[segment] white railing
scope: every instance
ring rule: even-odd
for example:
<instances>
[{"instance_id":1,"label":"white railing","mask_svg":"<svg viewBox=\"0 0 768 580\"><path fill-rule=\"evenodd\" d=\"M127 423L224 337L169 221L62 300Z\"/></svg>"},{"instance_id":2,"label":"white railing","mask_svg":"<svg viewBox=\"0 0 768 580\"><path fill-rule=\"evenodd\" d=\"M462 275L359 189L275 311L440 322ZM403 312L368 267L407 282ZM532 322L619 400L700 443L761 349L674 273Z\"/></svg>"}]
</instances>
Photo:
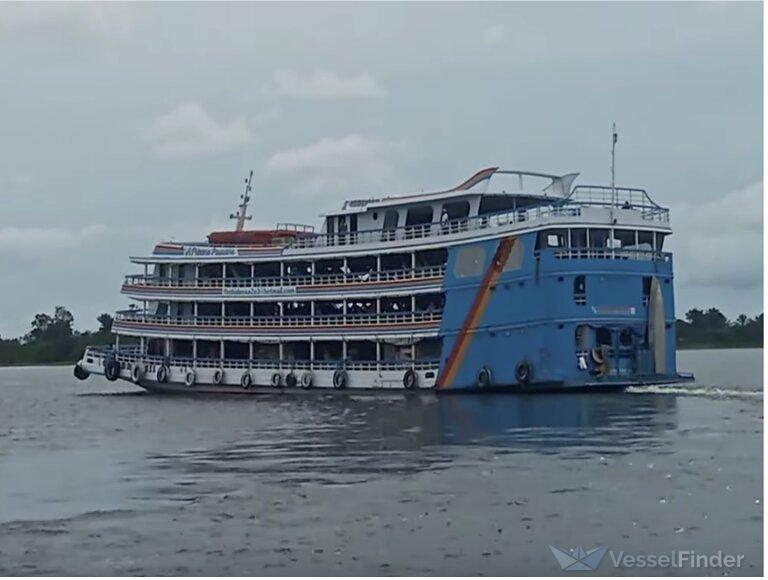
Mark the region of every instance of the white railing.
<instances>
[{"instance_id":1,"label":"white railing","mask_svg":"<svg viewBox=\"0 0 768 580\"><path fill-rule=\"evenodd\" d=\"M562 249L557 249L537 250L535 254L539 255L543 252L552 252L556 260L592 259L628 260L669 262L672 257L671 253L652 250L648 250L629 248L564 248Z\"/></svg>"},{"instance_id":2,"label":"white railing","mask_svg":"<svg viewBox=\"0 0 768 580\"><path fill-rule=\"evenodd\" d=\"M669 210L660 206L654 202L645 190L635 188L617 187L613 188L606 186L581 185L575 187L571 193L563 202L567 205L574 204L584 206L614 207L622 209L640 210L644 219L651 221L669 222Z\"/></svg>"},{"instance_id":3,"label":"white railing","mask_svg":"<svg viewBox=\"0 0 768 580\"><path fill-rule=\"evenodd\" d=\"M431 278L441 278L445 272L445 266L433 266L409 269L374 271L355 273L321 274L298 276L240 278L204 277L187 279L164 277L149 275L129 275L125 277L124 287L185 288L240 288L269 287L297 287L317 285L372 283L398 281L420 280Z\"/></svg>"},{"instance_id":4,"label":"white railing","mask_svg":"<svg viewBox=\"0 0 768 580\"><path fill-rule=\"evenodd\" d=\"M513 224L547 219L554 216L580 216L580 207L552 207L548 206L470 217L410 226L406 226L385 230L379 229L345 233L323 234L311 237L297 238L290 244L290 248L304 248L333 247L349 245L370 244L383 242L406 241L452 235L464 232L506 227Z\"/></svg>"},{"instance_id":5,"label":"white railing","mask_svg":"<svg viewBox=\"0 0 768 580\"><path fill-rule=\"evenodd\" d=\"M228 327L266 327L295 328L324 326L328 327L345 326L360 326L390 324L439 323L442 316L442 311L420 311L396 313L344 314L304 316L230 316L226 317L212 316L183 317L155 315L135 310L117 312L115 319L115 323L137 323L170 326Z\"/></svg>"},{"instance_id":6,"label":"white railing","mask_svg":"<svg viewBox=\"0 0 768 580\"><path fill-rule=\"evenodd\" d=\"M85 355L96 358L113 357L121 364L128 365L140 362L144 364L159 366L163 364L184 367L204 368L285 370L334 370L338 369L371 371L382 370L437 370L440 363L439 359L401 360L365 360L361 361L345 360L326 360L256 359L227 359L213 358L171 357L143 354L137 349L128 349L122 348L118 351L111 349L88 347Z\"/></svg>"}]
</instances>

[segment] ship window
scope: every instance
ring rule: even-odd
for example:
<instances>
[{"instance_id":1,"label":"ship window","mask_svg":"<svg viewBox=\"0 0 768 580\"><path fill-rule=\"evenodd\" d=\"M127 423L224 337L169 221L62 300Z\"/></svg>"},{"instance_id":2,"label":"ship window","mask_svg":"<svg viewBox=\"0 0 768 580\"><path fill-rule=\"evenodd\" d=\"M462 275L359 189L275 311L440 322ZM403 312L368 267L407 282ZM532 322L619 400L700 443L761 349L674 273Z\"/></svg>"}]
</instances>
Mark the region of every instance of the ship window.
<instances>
[{"instance_id":1,"label":"ship window","mask_svg":"<svg viewBox=\"0 0 768 580\"><path fill-rule=\"evenodd\" d=\"M597 346L611 346L612 343L611 330L605 327L601 327L596 329L596 342Z\"/></svg>"},{"instance_id":2,"label":"ship window","mask_svg":"<svg viewBox=\"0 0 768 580\"><path fill-rule=\"evenodd\" d=\"M419 206L408 209L406 219L406 226L412 226L432 223L433 215L433 207L429 204L424 206Z\"/></svg>"},{"instance_id":3,"label":"ship window","mask_svg":"<svg viewBox=\"0 0 768 580\"><path fill-rule=\"evenodd\" d=\"M247 342L224 341L224 358L232 360L247 360L249 357L249 346Z\"/></svg>"},{"instance_id":4,"label":"ship window","mask_svg":"<svg viewBox=\"0 0 768 580\"><path fill-rule=\"evenodd\" d=\"M656 241L655 250L658 251L662 251L665 237L665 234L658 232L657 231L655 235Z\"/></svg>"},{"instance_id":5,"label":"ship window","mask_svg":"<svg viewBox=\"0 0 768 580\"><path fill-rule=\"evenodd\" d=\"M642 250L646 250L648 251L653 250L653 232L640 230L642 231L638 231L638 248Z\"/></svg>"},{"instance_id":6,"label":"ship window","mask_svg":"<svg viewBox=\"0 0 768 580\"><path fill-rule=\"evenodd\" d=\"M444 305L445 298L443 293L430 293L426 294L420 294L415 296L415 311L434 312L441 311Z\"/></svg>"},{"instance_id":7,"label":"ship window","mask_svg":"<svg viewBox=\"0 0 768 580\"><path fill-rule=\"evenodd\" d=\"M320 260L315 263L315 275L329 275L343 273L343 259L330 259L328 260Z\"/></svg>"},{"instance_id":8,"label":"ship window","mask_svg":"<svg viewBox=\"0 0 768 580\"><path fill-rule=\"evenodd\" d=\"M483 273L486 259L484 247L480 245L473 245L459 248L454 268L454 275L458 278L465 278L479 276Z\"/></svg>"},{"instance_id":9,"label":"ship window","mask_svg":"<svg viewBox=\"0 0 768 580\"><path fill-rule=\"evenodd\" d=\"M440 358L442 347L442 338L426 338L428 339L423 339L416 343L416 359L427 360L436 360Z\"/></svg>"},{"instance_id":10,"label":"ship window","mask_svg":"<svg viewBox=\"0 0 768 580\"><path fill-rule=\"evenodd\" d=\"M411 345L383 342L381 345L381 361L400 361L411 360L412 356L412 349Z\"/></svg>"},{"instance_id":11,"label":"ship window","mask_svg":"<svg viewBox=\"0 0 768 580\"><path fill-rule=\"evenodd\" d=\"M375 256L363 256L361 257L348 258L347 263L348 271L352 273L365 273L377 269L377 261Z\"/></svg>"},{"instance_id":12,"label":"ship window","mask_svg":"<svg viewBox=\"0 0 768 580\"><path fill-rule=\"evenodd\" d=\"M311 309L310 302L303 301L301 302L298 301L294 302L285 302L283 308L283 314L286 316L309 316Z\"/></svg>"},{"instance_id":13,"label":"ship window","mask_svg":"<svg viewBox=\"0 0 768 580\"><path fill-rule=\"evenodd\" d=\"M285 275L288 276L300 277L301 276L309 276L311 273L311 262L296 261L298 262L285 262Z\"/></svg>"},{"instance_id":14,"label":"ship window","mask_svg":"<svg viewBox=\"0 0 768 580\"><path fill-rule=\"evenodd\" d=\"M341 341L319 341L314 343L314 361L340 361L343 357L343 347Z\"/></svg>"},{"instance_id":15,"label":"ship window","mask_svg":"<svg viewBox=\"0 0 768 580\"><path fill-rule=\"evenodd\" d=\"M164 356L164 339L150 338L147 341L147 354L151 356Z\"/></svg>"},{"instance_id":16,"label":"ship window","mask_svg":"<svg viewBox=\"0 0 768 580\"><path fill-rule=\"evenodd\" d=\"M171 341L172 356L179 358L191 358L192 356L193 349L191 340L175 339Z\"/></svg>"},{"instance_id":17,"label":"ship window","mask_svg":"<svg viewBox=\"0 0 768 580\"><path fill-rule=\"evenodd\" d=\"M310 343L302 341L303 342L286 342L283 346L283 360L306 361L310 360Z\"/></svg>"},{"instance_id":18,"label":"ship window","mask_svg":"<svg viewBox=\"0 0 768 580\"><path fill-rule=\"evenodd\" d=\"M201 264L199 267L199 274L200 278L223 278L223 264Z\"/></svg>"},{"instance_id":19,"label":"ship window","mask_svg":"<svg viewBox=\"0 0 768 580\"><path fill-rule=\"evenodd\" d=\"M220 346L221 346L219 341L199 340L197 342L197 359L219 359L221 354Z\"/></svg>"},{"instance_id":20,"label":"ship window","mask_svg":"<svg viewBox=\"0 0 768 580\"><path fill-rule=\"evenodd\" d=\"M199 317L220 317L222 314L222 303L218 302L213 302L209 303L205 302L198 303L198 308L197 312Z\"/></svg>"},{"instance_id":21,"label":"ship window","mask_svg":"<svg viewBox=\"0 0 768 580\"><path fill-rule=\"evenodd\" d=\"M588 247L587 240L587 230L584 228L575 228L570 230L570 243L571 247L576 248L584 248Z\"/></svg>"},{"instance_id":22,"label":"ship window","mask_svg":"<svg viewBox=\"0 0 768 580\"><path fill-rule=\"evenodd\" d=\"M225 305L225 316L230 317L250 317L250 303L244 302L226 302Z\"/></svg>"},{"instance_id":23,"label":"ship window","mask_svg":"<svg viewBox=\"0 0 768 580\"><path fill-rule=\"evenodd\" d=\"M371 314L376 312L376 304L374 300L359 299L347 300L347 314L353 315L362 314Z\"/></svg>"},{"instance_id":24,"label":"ship window","mask_svg":"<svg viewBox=\"0 0 768 580\"><path fill-rule=\"evenodd\" d=\"M382 271L389 270L397 270L410 269L412 264L411 261L411 254L404 254L385 254L381 256L381 267Z\"/></svg>"},{"instance_id":25,"label":"ship window","mask_svg":"<svg viewBox=\"0 0 768 580\"><path fill-rule=\"evenodd\" d=\"M567 230L553 229L551 230L544 230L539 232L537 238L537 249L552 248L562 248L567 246Z\"/></svg>"},{"instance_id":26,"label":"ship window","mask_svg":"<svg viewBox=\"0 0 768 580\"><path fill-rule=\"evenodd\" d=\"M248 264L240 264L237 263L233 264L226 264L225 269L226 277L230 279L247 279L251 277L251 266Z\"/></svg>"},{"instance_id":27,"label":"ship window","mask_svg":"<svg viewBox=\"0 0 768 580\"><path fill-rule=\"evenodd\" d=\"M275 343L263 343L253 342L253 358L259 360L279 360L279 345Z\"/></svg>"},{"instance_id":28,"label":"ship window","mask_svg":"<svg viewBox=\"0 0 768 580\"><path fill-rule=\"evenodd\" d=\"M407 312L411 310L411 301L410 297L382 297L380 300L380 309L382 313L390 313Z\"/></svg>"},{"instance_id":29,"label":"ship window","mask_svg":"<svg viewBox=\"0 0 768 580\"><path fill-rule=\"evenodd\" d=\"M371 341L349 341L347 344L347 358L351 361L376 361L376 343Z\"/></svg>"},{"instance_id":30,"label":"ship window","mask_svg":"<svg viewBox=\"0 0 768 580\"><path fill-rule=\"evenodd\" d=\"M589 329L587 325L582 324L577 326L575 332L576 348L579 350L584 350L589 348Z\"/></svg>"},{"instance_id":31,"label":"ship window","mask_svg":"<svg viewBox=\"0 0 768 580\"><path fill-rule=\"evenodd\" d=\"M525 246L522 238L516 238L513 243L510 253L504 265L503 272L519 270L522 266L524 258Z\"/></svg>"},{"instance_id":32,"label":"ship window","mask_svg":"<svg viewBox=\"0 0 768 580\"><path fill-rule=\"evenodd\" d=\"M256 317L262 317L279 316L279 303L261 302L255 302L251 304L253 311L253 315Z\"/></svg>"},{"instance_id":33,"label":"ship window","mask_svg":"<svg viewBox=\"0 0 768 580\"><path fill-rule=\"evenodd\" d=\"M613 237L612 248L622 248L633 247L636 245L635 238L635 230L623 230L617 229L613 231Z\"/></svg>"},{"instance_id":34,"label":"ship window","mask_svg":"<svg viewBox=\"0 0 768 580\"><path fill-rule=\"evenodd\" d=\"M385 230L393 230L398 227L399 215L398 211L393 209L389 209L385 213L383 228Z\"/></svg>"},{"instance_id":35,"label":"ship window","mask_svg":"<svg viewBox=\"0 0 768 580\"><path fill-rule=\"evenodd\" d=\"M632 345L633 341L633 334L631 328L623 328L619 335L619 342L621 346L627 347Z\"/></svg>"},{"instance_id":36,"label":"ship window","mask_svg":"<svg viewBox=\"0 0 768 580\"><path fill-rule=\"evenodd\" d=\"M482 198L479 206L478 215L488 215L513 210L516 206L516 201L515 197L506 195L489 195L491 194L482 196Z\"/></svg>"},{"instance_id":37,"label":"ship window","mask_svg":"<svg viewBox=\"0 0 768 580\"><path fill-rule=\"evenodd\" d=\"M373 212L372 217L372 218L375 222L378 218L378 214L377 212Z\"/></svg>"},{"instance_id":38,"label":"ship window","mask_svg":"<svg viewBox=\"0 0 768 580\"><path fill-rule=\"evenodd\" d=\"M609 230L605 229L590 229L589 232L590 242L589 246L595 248L603 248L607 247L607 242L609 235Z\"/></svg>"},{"instance_id":39,"label":"ship window","mask_svg":"<svg viewBox=\"0 0 768 580\"><path fill-rule=\"evenodd\" d=\"M335 218L331 216L329 217L328 217L326 221L327 225L327 234L332 235L335 233Z\"/></svg>"},{"instance_id":40,"label":"ship window","mask_svg":"<svg viewBox=\"0 0 768 580\"><path fill-rule=\"evenodd\" d=\"M343 301L315 301L315 316L331 316L343 314L344 305Z\"/></svg>"},{"instance_id":41,"label":"ship window","mask_svg":"<svg viewBox=\"0 0 768 580\"><path fill-rule=\"evenodd\" d=\"M444 203L441 216L441 221L443 221L442 215L444 214L448 220L451 220L469 217L470 205L468 201L456 201L458 202Z\"/></svg>"},{"instance_id":42,"label":"ship window","mask_svg":"<svg viewBox=\"0 0 768 580\"><path fill-rule=\"evenodd\" d=\"M415 253L416 267L420 267L441 266L445 264L447 260L447 251L444 247L439 249L419 251Z\"/></svg>"},{"instance_id":43,"label":"ship window","mask_svg":"<svg viewBox=\"0 0 768 580\"><path fill-rule=\"evenodd\" d=\"M258 278L271 277L280 277L280 262L265 262L263 263L255 263L253 266L253 273L254 277Z\"/></svg>"},{"instance_id":44,"label":"ship window","mask_svg":"<svg viewBox=\"0 0 768 580\"><path fill-rule=\"evenodd\" d=\"M575 303L579 305L583 305L586 304L586 277L583 275L579 275L574 278L573 291L573 295Z\"/></svg>"}]
</instances>

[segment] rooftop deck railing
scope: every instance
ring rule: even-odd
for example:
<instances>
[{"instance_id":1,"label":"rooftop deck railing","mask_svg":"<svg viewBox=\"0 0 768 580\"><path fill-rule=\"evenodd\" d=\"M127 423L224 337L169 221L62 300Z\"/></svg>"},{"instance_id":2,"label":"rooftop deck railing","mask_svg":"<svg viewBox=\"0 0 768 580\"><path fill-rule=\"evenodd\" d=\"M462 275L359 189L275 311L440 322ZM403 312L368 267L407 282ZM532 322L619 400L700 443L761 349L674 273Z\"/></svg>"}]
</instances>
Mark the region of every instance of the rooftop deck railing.
<instances>
[{"instance_id":1,"label":"rooftop deck railing","mask_svg":"<svg viewBox=\"0 0 768 580\"><path fill-rule=\"evenodd\" d=\"M436 238L496 228L507 228L512 225L534 223L558 217L579 217L584 207L612 207L639 210L643 219L665 223L669 222L669 210L656 204L643 189L616 188L616 196L613 200L613 189L600 186L578 186L566 197L559 200L554 198L550 205L413 225L400 226L395 228L364 230L353 232L317 234L309 233L281 243L279 247L290 249L318 248L417 240L425 238ZM180 243L185 246L210 246L206 242ZM220 247L237 246L222 243Z\"/></svg>"},{"instance_id":2,"label":"rooftop deck railing","mask_svg":"<svg viewBox=\"0 0 768 580\"><path fill-rule=\"evenodd\" d=\"M177 316L157 315L135 310L119 311L114 319L118 323L124 322L131 323L152 324L166 326L225 327L224 328L252 327L284 328L358 326L385 325L406 325L418 323L440 323L443 310L354 314L350 313L344 314L324 315L320 314L301 316L288 315L284 316Z\"/></svg>"},{"instance_id":3,"label":"rooftop deck railing","mask_svg":"<svg viewBox=\"0 0 768 580\"><path fill-rule=\"evenodd\" d=\"M235 288L274 287L297 287L319 285L370 283L398 281L420 280L432 278L442 278L445 272L445 266L435 266L393 270L373 271L354 273L320 274L296 276L239 278L203 277L189 279L165 277L150 275L130 275L125 277L125 286L129 287L176 288Z\"/></svg>"}]
</instances>

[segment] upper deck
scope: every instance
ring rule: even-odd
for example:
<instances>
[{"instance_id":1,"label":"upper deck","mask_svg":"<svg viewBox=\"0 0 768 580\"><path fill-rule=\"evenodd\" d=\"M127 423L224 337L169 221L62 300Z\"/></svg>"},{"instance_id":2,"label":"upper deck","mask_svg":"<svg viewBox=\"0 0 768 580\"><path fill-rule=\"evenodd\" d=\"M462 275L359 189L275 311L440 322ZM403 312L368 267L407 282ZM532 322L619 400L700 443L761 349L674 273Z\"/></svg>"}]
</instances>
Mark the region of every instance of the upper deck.
<instances>
[{"instance_id":1,"label":"upper deck","mask_svg":"<svg viewBox=\"0 0 768 580\"><path fill-rule=\"evenodd\" d=\"M552 224L595 226L636 227L669 233L669 210L656 203L644 189L572 184L578 174L555 175L490 168L482 171L455 188L438 192L345 201L340 211L326 214L321 232L316 232L311 227L280 223L268 238L249 242L224 243L198 242L170 242L158 244L151 256L131 257L132 262L141 263L261 260L279 257L317 257L368 252L390 252L416 247L423 248L440 247L496 237L514 232L520 233ZM494 176L515 177L517 181L510 191L490 185ZM526 180L546 181L542 188L527 187Z\"/></svg>"}]
</instances>

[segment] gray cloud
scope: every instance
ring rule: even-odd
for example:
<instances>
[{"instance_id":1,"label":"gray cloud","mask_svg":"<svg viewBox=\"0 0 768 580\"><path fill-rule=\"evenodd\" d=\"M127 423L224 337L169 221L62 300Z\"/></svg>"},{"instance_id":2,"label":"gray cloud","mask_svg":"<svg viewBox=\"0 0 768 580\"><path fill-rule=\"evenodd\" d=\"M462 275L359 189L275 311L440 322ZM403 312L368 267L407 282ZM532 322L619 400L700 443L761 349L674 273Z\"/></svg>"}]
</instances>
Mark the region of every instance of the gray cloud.
<instances>
[{"instance_id":1,"label":"gray cloud","mask_svg":"<svg viewBox=\"0 0 768 580\"><path fill-rule=\"evenodd\" d=\"M758 3L550 3L346 3L0 4L0 229L1 233L0 334L23 334L32 315L60 303L71 306L81 327L94 326L97 314L126 305L119 293L122 274L136 271L127 256L149 252L157 239L203 238L211 229L225 227L248 169L255 169L254 226L283 221L315 222L317 214L360 194L415 191L452 186L480 168L493 165L553 172L581 171L581 182L608 182L610 122L619 123L618 182L646 188L673 210L678 310L718 304L730 316L762 310L762 216L758 203L763 181L762 5Z\"/></svg>"}]
</instances>

